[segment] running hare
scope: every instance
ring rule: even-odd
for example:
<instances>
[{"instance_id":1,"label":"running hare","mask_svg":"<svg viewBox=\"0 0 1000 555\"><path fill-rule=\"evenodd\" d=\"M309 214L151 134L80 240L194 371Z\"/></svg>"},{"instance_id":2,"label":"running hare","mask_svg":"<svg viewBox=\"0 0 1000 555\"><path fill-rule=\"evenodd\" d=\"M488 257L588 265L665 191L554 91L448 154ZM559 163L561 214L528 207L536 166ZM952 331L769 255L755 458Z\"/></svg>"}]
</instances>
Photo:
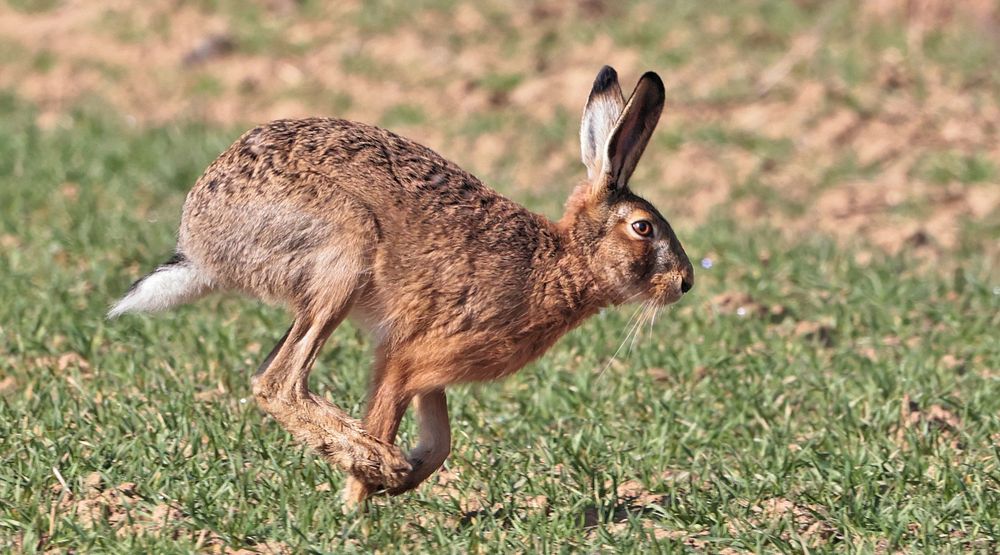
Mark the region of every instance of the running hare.
<instances>
[{"instance_id":1,"label":"running hare","mask_svg":"<svg viewBox=\"0 0 1000 555\"><path fill-rule=\"evenodd\" d=\"M580 138L588 179L574 189L561 221L551 221L502 196L432 150L377 127L335 119L280 120L250 130L208 167L186 198L175 256L133 285L108 315L165 309L214 291L236 290L267 301L288 304L295 321L253 375L252 388L258 404L295 436L350 474L343 500L352 506L380 489L395 495L414 488L441 466L451 449L445 387L458 383L496 379L513 373L546 351L558 338L603 307L641 300L663 305L677 301L693 284L693 268L668 223L651 204L630 192L627 183L657 124L664 102L664 84L654 72L644 74L626 103L613 68L605 67L598 73L583 114ZM375 352L367 414L362 424L308 389L308 377L317 353L331 333L347 316L372 334ZM406 456L394 444L399 423L412 400L419 426L419 444Z\"/></svg>"}]
</instances>

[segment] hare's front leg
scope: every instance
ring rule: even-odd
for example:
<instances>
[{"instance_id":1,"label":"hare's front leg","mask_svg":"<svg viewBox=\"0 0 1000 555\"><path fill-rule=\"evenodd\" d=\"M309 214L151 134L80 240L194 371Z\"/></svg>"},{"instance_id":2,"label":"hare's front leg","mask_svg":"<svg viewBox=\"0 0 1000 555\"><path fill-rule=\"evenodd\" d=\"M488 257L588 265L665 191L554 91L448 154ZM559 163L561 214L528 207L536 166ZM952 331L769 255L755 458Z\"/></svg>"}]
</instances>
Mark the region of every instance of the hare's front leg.
<instances>
[{"instance_id":1,"label":"hare's front leg","mask_svg":"<svg viewBox=\"0 0 1000 555\"><path fill-rule=\"evenodd\" d=\"M424 481L442 465L450 453L451 436L445 390L439 389L415 396L414 402L419 432L418 444L407 457L413 468L403 484L395 488L390 488L389 493L395 495L411 490Z\"/></svg>"},{"instance_id":2,"label":"hare's front leg","mask_svg":"<svg viewBox=\"0 0 1000 555\"><path fill-rule=\"evenodd\" d=\"M359 503L379 489L386 488L391 495L397 495L415 488L441 466L450 452L450 427L445 393L443 388L416 395L414 401L419 433L418 443L407 458L413 468L402 484L396 485L366 482L356 477L349 477L343 493L345 504L352 505ZM388 377L377 367L369 407L365 420L365 429L387 443L394 443L400 422L410 398L390 373Z\"/></svg>"},{"instance_id":3,"label":"hare's front leg","mask_svg":"<svg viewBox=\"0 0 1000 555\"><path fill-rule=\"evenodd\" d=\"M310 370L320 348L333 330L345 317L353 300L350 293L345 292L340 299L325 303L309 303L310 309L299 311L293 325L253 378L253 391L258 404L299 440L311 446L331 462L368 483L383 483L390 487L402 486L411 468L399 449L387 442L380 441L367 432L360 423L329 402L308 390L308 378Z\"/></svg>"}]
</instances>

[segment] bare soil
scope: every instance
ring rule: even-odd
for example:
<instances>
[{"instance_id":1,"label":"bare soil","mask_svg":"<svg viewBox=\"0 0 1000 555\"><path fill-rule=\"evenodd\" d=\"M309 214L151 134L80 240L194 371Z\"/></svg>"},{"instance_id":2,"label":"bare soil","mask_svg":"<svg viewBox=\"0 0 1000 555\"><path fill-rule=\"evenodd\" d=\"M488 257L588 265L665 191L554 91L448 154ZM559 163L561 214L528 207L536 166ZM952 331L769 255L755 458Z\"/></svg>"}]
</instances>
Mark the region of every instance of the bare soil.
<instances>
[{"instance_id":1,"label":"bare soil","mask_svg":"<svg viewBox=\"0 0 1000 555\"><path fill-rule=\"evenodd\" d=\"M39 106L38 123L47 129L65 125L77 105L97 99L137 125L196 120L229 125L311 115L331 115L385 124L434 147L487 177L513 159L512 180L529 190L576 178L577 150L572 132L554 148L524 134L579 112L594 74L603 62L615 65L627 86L646 68L650 52L608 32L574 33L582 23L590 29L611 29L616 22L658 16L650 5L621 8L606 2L539 1L529 10L460 4L452 10L416 10L405 25L366 29L357 23L365 10L362 2L338 2L301 14L295 2L274 0L256 5L259 17L253 28L232 14L207 12L193 4L170 0L91 2L66 0L47 10L25 12L0 3L0 45L11 53L0 67L0 84ZM779 57L749 56L731 40L721 40L680 66L663 70L670 101L660 127L683 137L676 149L655 146L638 177L636 189L660 204L676 225L696 225L719 211L751 224L767 222L795 234L818 231L848 242L862 239L889 253L908 248L933 259L960 246L963 225L998 219L1000 196L995 169L1000 156L1000 104L989 79L979 82L954 66L925 57L921 50L927 35L976 22L976 31L995 38L998 15L994 1L880 0L864 3L854 16L859 32L877 25L902 27L906 32L907 54L892 46L871 53L863 80L852 84L835 74L817 74L815 67L847 45L831 42L822 21L787 41ZM750 16L737 27L720 16L700 22L700 27L666 34L657 49L679 48L701 34L732 35L762 33L763 23ZM776 144L785 152L772 156L736 141L691 140L688 136L707 127ZM493 114L529 122L523 126L502 125L471 136L454 136L469 120ZM971 179L933 171L940 159L945 166L981 159L995 173ZM516 34L516 41L487 40L499 19Z\"/></svg>"}]
</instances>

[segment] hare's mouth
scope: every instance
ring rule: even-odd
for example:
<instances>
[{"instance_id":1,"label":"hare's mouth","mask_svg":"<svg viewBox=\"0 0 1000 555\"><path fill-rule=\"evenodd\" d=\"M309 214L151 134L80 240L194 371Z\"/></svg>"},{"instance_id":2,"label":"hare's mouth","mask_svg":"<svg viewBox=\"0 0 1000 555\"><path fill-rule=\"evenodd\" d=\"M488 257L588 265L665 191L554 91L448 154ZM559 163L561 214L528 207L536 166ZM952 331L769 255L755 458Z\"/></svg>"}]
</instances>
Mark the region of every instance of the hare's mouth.
<instances>
[{"instance_id":1,"label":"hare's mouth","mask_svg":"<svg viewBox=\"0 0 1000 555\"><path fill-rule=\"evenodd\" d=\"M648 298L660 306L665 306L678 302L685 292L682 276L670 273L665 274L658 274L652 278L648 292Z\"/></svg>"},{"instance_id":2,"label":"hare's mouth","mask_svg":"<svg viewBox=\"0 0 1000 555\"><path fill-rule=\"evenodd\" d=\"M678 286L678 288L665 288L666 290L661 292L657 292L657 294L652 296L653 301L660 306L666 306L678 302L683 294Z\"/></svg>"}]
</instances>

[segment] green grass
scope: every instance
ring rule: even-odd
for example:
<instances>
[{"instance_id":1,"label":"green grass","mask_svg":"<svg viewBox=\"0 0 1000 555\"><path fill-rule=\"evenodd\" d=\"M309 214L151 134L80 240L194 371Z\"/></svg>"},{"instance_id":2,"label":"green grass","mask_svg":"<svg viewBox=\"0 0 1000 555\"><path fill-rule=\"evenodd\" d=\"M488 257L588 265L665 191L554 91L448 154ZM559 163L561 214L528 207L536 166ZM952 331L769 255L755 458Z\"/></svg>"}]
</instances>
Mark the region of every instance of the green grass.
<instances>
[{"instance_id":1,"label":"green grass","mask_svg":"<svg viewBox=\"0 0 1000 555\"><path fill-rule=\"evenodd\" d=\"M389 128L404 126L412 126L421 124L427 119L420 107L406 104L400 104L392 107L383 114L380 125Z\"/></svg>"},{"instance_id":2,"label":"green grass","mask_svg":"<svg viewBox=\"0 0 1000 555\"><path fill-rule=\"evenodd\" d=\"M997 180L997 169L995 164L986 156L979 154L965 156L954 152L938 152L923 158L915 169L918 175L922 175L932 182L944 184L957 181L963 183L988 182Z\"/></svg>"},{"instance_id":3,"label":"green grass","mask_svg":"<svg viewBox=\"0 0 1000 555\"><path fill-rule=\"evenodd\" d=\"M19 11L28 13L43 12L49 11L59 6L62 2L59 0L6 0L6 3L12 8Z\"/></svg>"},{"instance_id":4,"label":"green grass","mask_svg":"<svg viewBox=\"0 0 1000 555\"><path fill-rule=\"evenodd\" d=\"M262 549L274 541L299 550L448 552L761 550L870 551L880 549L934 552L995 549L1000 536L1000 347L1000 298L994 260L951 260L955 273L933 271L908 251L858 264L855 247L839 247L819 236L790 239L764 224L740 225L722 216L679 234L693 260L711 257L712 269L699 269L697 287L609 361L624 338L630 310L608 310L568 335L546 356L506 382L454 389L449 393L455 439L447 488L428 485L404 497L376 500L368 514L342 515L337 493L344 476L298 446L253 404L248 375L289 322L284 312L236 297L214 297L172 313L105 322L103 312L131 281L169 255L184 194L207 163L242 131L177 125L137 130L99 112L77 112L68 128L39 131L30 107L7 95L0 101L0 380L9 380L0 397L0 548L34 551L185 552L215 544ZM357 414L361 411L370 344L347 324L336 331L318 363L313 386ZM71 508L88 495L85 480L96 471L106 487L135 482L135 490L108 511L91 526ZM785 147L709 129L694 140L731 142L766 151ZM967 233L968 249L995 239L995 228L982 226ZM748 294L741 317L718 294ZM647 495L633 500L616 489L634 480ZM554 202L569 192L553 186L536 205ZM766 509L788 500L800 515ZM157 522L157 505L170 505L173 516ZM402 442L413 442L414 426L406 421ZM904 398L917 409L917 416L903 416ZM53 488L64 478L74 498ZM931 411L944 411L950 425L933 419Z\"/></svg>"}]
</instances>

